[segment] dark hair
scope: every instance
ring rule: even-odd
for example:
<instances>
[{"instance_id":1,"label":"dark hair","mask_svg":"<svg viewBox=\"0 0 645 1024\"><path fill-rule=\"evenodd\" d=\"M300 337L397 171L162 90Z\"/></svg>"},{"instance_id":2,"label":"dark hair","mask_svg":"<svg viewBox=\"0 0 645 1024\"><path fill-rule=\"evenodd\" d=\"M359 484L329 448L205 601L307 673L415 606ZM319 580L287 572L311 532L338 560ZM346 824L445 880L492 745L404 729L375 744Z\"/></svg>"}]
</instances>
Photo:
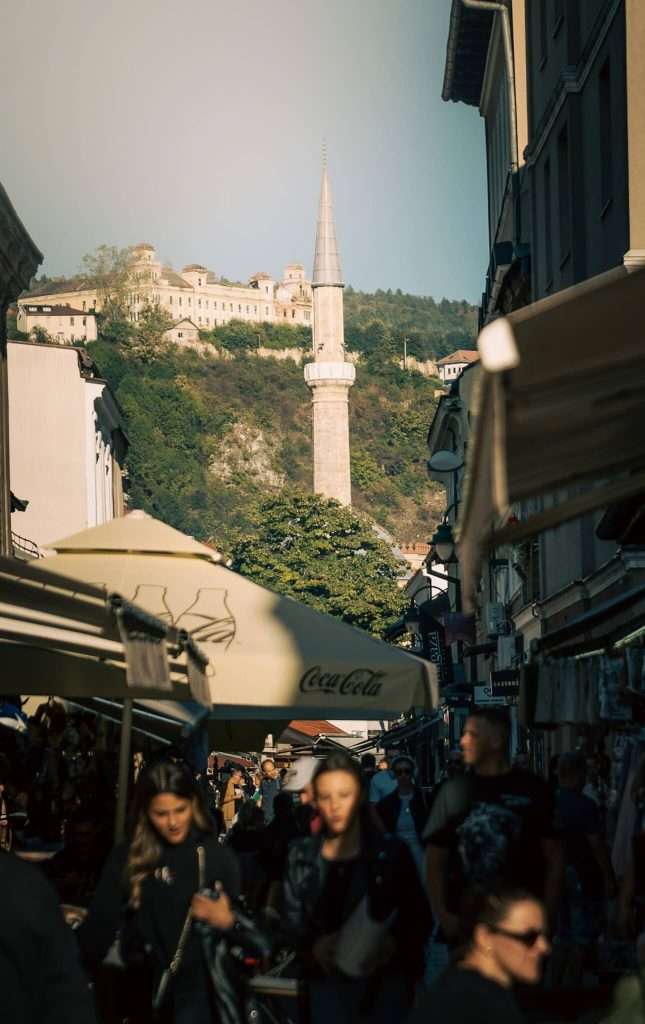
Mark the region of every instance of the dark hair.
<instances>
[{"instance_id":1,"label":"dark hair","mask_svg":"<svg viewBox=\"0 0 645 1024\"><path fill-rule=\"evenodd\" d=\"M320 776L332 772L339 771L343 771L352 775L360 786L362 783L362 778L359 764L349 755L343 751L337 751L330 754L316 766L312 779L314 786Z\"/></svg>"},{"instance_id":2,"label":"dark hair","mask_svg":"<svg viewBox=\"0 0 645 1024\"><path fill-rule=\"evenodd\" d=\"M365 753L361 758L360 763L362 769L367 770L375 769L376 765L376 759L374 754L369 753Z\"/></svg>"},{"instance_id":3,"label":"dark hair","mask_svg":"<svg viewBox=\"0 0 645 1024\"><path fill-rule=\"evenodd\" d=\"M472 706L468 712L468 717L485 722L499 733L503 740L505 747L508 748L510 741L510 720L507 712L501 708Z\"/></svg>"},{"instance_id":4,"label":"dark hair","mask_svg":"<svg viewBox=\"0 0 645 1024\"><path fill-rule=\"evenodd\" d=\"M413 757L409 755L404 753L400 753L393 758L390 767L394 772L396 768L396 764L405 763L409 764L411 768L413 773L416 771L416 765Z\"/></svg>"},{"instance_id":5,"label":"dark hair","mask_svg":"<svg viewBox=\"0 0 645 1024\"><path fill-rule=\"evenodd\" d=\"M195 825L204 832L213 832L212 820L204 803L203 797L188 766L184 762L160 761L155 764L143 769L137 781L131 821L131 839L126 868L126 881L129 889L131 905L136 908L140 905L142 881L158 866L162 850L161 841L149 818L148 812L153 799L162 794L170 794L192 802Z\"/></svg>"},{"instance_id":6,"label":"dark hair","mask_svg":"<svg viewBox=\"0 0 645 1024\"><path fill-rule=\"evenodd\" d=\"M460 922L460 931L458 945L451 954L453 961L459 961L472 949L476 928L481 925L494 929L502 924L510 912L514 904L527 901L541 903L538 897L523 888L500 883L486 890L473 888L464 897Z\"/></svg>"}]
</instances>

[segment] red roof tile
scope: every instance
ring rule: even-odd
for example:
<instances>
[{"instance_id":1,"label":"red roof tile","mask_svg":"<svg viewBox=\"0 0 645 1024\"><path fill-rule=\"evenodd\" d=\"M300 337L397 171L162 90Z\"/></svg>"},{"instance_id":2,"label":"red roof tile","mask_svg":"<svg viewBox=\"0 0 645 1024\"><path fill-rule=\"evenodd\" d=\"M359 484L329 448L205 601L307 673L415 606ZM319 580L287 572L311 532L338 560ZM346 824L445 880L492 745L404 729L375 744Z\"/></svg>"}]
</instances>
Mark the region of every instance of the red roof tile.
<instances>
[{"instance_id":1,"label":"red roof tile","mask_svg":"<svg viewBox=\"0 0 645 1024\"><path fill-rule=\"evenodd\" d=\"M341 729L327 721L321 720L311 720L305 721L297 720L289 722L289 728L306 735L314 737L320 735L335 735L346 736L347 734Z\"/></svg>"}]
</instances>

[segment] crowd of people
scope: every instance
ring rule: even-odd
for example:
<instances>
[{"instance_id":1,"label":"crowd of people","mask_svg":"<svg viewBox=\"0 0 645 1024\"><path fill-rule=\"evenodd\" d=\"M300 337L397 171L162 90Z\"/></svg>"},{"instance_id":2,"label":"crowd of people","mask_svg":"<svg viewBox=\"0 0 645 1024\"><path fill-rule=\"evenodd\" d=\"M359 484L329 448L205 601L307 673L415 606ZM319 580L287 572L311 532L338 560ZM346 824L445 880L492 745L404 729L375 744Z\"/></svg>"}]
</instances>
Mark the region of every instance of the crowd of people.
<instances>
[{"instance_id":1,"label":"crowd of people","mask_svg":"<svg viewBox=\"0 0 645 1024\"><path fill-rule=\"evenodd\" d=\"M26 738L0 759L0 882L4 913L0 918L0 990L15 1022L112 1021L240 1024L249 1018L249 978L253 971L294 979L302 998L278 1000L266 1020L376 1024L395 1021L517 1024L530 1019L557 1020L563 1013L591 1020L609 1019L610 977L599 953L604 943L623 943L637 968L643 922L645 834L639 817L626 871L617 879L609 854L607 808L601 776L581 753L562 754L550 780L537 777L521 760L509 764L509 721L499 709L471 709L461 740L459 757L450 757L445 780L431 790L419 785L414 758L405 752L378 763L369 753L359 762L340 749L323 759L301 758L282 771L270 757L257 766L211 757L206 773L196 773L175 750L139 761L127 839L110 850L115 770L96 725L47 705L29 725ZM635 804L643 803L643 771L639 768L632 787ZM8 850L25 857L46 856L36 868L23 863ZM65 928L51 885L69 923ZM15 955L5 952L17 936Z\"/></svg>"}]
</instances>

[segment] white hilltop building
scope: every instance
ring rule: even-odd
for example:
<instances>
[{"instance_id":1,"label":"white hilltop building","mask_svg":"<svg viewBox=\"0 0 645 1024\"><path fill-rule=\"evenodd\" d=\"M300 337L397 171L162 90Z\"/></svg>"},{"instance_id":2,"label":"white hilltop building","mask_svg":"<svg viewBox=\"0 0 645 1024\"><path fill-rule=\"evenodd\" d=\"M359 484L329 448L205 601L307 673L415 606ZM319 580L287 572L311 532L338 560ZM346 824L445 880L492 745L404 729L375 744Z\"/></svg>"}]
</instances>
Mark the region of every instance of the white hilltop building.
<instances>
[{"instance_id":1,"label":"white hilltop building","mask_svg":"<svg viewBox=\"0 0 645 1024\"><path fill-rule=\"evenodd\" d=\"M133 247L133 260L131 278L126 299L130 319L136 323L146 305L160 305L177 322L188 319L200 330L208 330L235 319L250 322L288 323L312 327L312 294L310 282L306 280L304 265L297 263L286 264L282 281L276 280L266 273L256 273L249 280L248 285L224 284L212 271L198 263L188 264L179 273L160 262L154 247L146 242ZM32 294L21 297L20 306L52 303L72 307L81 313L101 311L101 294L94 288L76 288L63 292Z\"/></svg>"}]
</instances>

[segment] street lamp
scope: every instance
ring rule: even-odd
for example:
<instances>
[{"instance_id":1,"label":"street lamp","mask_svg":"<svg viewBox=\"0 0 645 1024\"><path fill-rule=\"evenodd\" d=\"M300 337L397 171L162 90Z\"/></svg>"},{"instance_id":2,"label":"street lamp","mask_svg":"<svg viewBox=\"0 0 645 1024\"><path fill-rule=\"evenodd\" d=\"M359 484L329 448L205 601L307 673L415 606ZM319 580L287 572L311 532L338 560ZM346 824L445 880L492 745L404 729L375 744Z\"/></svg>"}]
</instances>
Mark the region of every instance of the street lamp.
<instances>
[{"instance_id":1,"label":"street lamp","mask_svg":"<svg viewBox=\"0 0 645 1024\"><path fill-rule=\"evenodd\" d=\"M404 616L404 621L407 631L417 638L421 635L421 618L419 610L413 600L410 605Z\"/></svg>"},{"instance_id":2,"label":"street lamp","mask_svg":"<svg viewBox=\"0 0 645 1024\"><path fill-rule=\"evenodd\" d=\"M445 521L440 523L432 537L430 542L435 551L439 561L444 564L448 564L455 561L455 541L450 523Z\"/></svg>"}]
</instances>

